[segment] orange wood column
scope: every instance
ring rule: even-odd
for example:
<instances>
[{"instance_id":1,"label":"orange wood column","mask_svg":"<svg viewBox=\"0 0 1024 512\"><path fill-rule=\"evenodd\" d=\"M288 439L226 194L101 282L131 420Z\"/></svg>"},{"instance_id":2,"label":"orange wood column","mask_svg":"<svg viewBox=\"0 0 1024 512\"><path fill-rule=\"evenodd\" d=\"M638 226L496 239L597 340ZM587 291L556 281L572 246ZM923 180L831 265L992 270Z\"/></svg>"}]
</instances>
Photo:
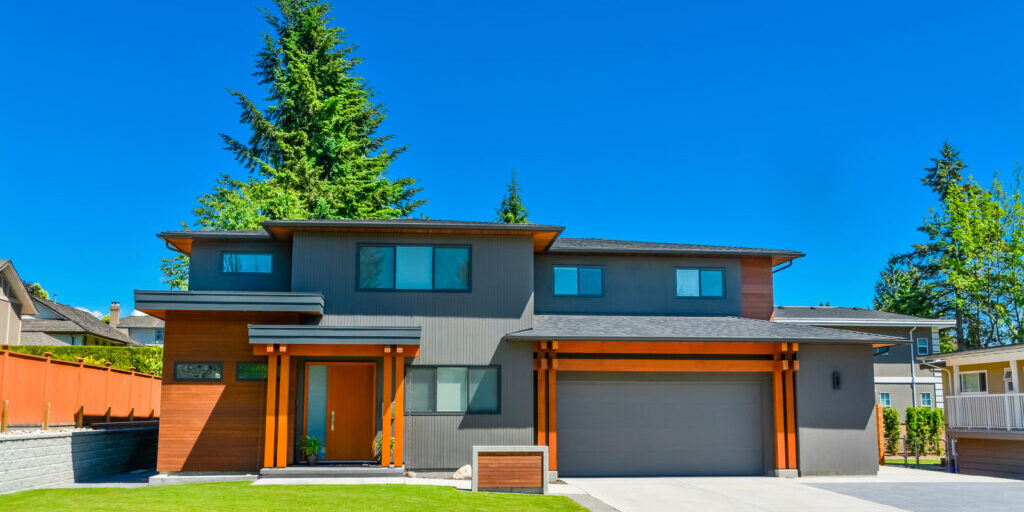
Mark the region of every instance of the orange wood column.
<instances>
[{"instance_id":1,"label":"orange wood column","mask_svg":"<svg viewBox=\"0 0 1024 512\"><path fill-rule=\"evenodd\" d=\"M885 457L884 428L883 409L881 404L876 404L876 425L878 441L878 461L879 465L885 465Z\"/></svg>"},{"instance_id":2,"label":"orange wood column","mask_svg":"<svg viewBox=\"0 0 1024 512\"><path fill-rule=\"evenodd\" d=\"M278 359L277 355L271 354L268 357L268 376L266 388L265 436L264 460L263 467L275 467L275 431L276 409L277 402L276 398L277 384L277 367ZM271 345L267 350L274 350Z\"/></svg>"},{"instance_id":3,"label":"orange wood column","mask_svg":"<svg viewBox=\"0 0 1024 512\"><path fill-rule=\"evenodd\" d=\"M543 349L546 347L546 342L538 342L535 346L535 353L538 355L535 361L536 375L536 392L537 428L537 445L542 446L547 444L546 406L546 369L547 361L544 357Z\"/></svg>"},{"instance_id":4,"label":"orange wood column","mask_svg":"<svg viewBox=\"0 0 1024 512\"><path fill-rule=\"evenodd\" d=\"M777 469L785 469L787 466L786 461L787 454L786 443L785 420L784 397L781 354L776 355L777 368L772 374L773 388L775 444L776 466Z\"/></svg>"},{"instance_id":5,"label":"orange wood column","mask_svg":"<svg viewBox=\"0 0 1024 512\"><path fill-rule=\"evenodd\" d=\"M288 419L289 406L288 406L290 370L290 356L284 352L280 356L280 385L277 412L277 444L276 467L287 467L288 440L287 438L288 428ZM281 352L286 351L286 345L281 345Z\"/></svg>"},{"instance_id":6,"label":"orange wood column","mask_svg":"<svg viewBox=\"0 0 1024 512\"><path fill-rule=\"evenodd\" d=\"M787 469L797 469L796 452L795 404L794 399L794 371L791 369L783 372L784 376L785 397L786 409L786 434L787 456Z\"/></svg>"},{"instance_id":7,"label":"orange wood column","mask_svg":"<svg viewBox=\"0 0 1024 512\"><path fill-rule=\"evenodd\" d=\"M403 467L404 428L404 356L402 346L396 349L395 368L395 377L396 381L395 398L395 411L394 430L395 444L394 465Z\"/></svg>"},{"instance_id":8,"label":"orange wood column","mask_svg":"<svg viewBox=\"0 0 1024 512\"><path fill-rule=\"evenodd\" d=\"M549 412L548 417L549 470L557 470L557 377L556 372L557 364L557 360L551 359L551 369L547 372L549 377L548 390Z\"/></svg>"},{"instance_id":9,"label":"orange wood column","mask_svg":"<svg viewBox=\"0 0 1024 512\"><path fill-rule=\"evenodd\" d=\"M393 359L390 346L384 347L383 362L383 385L382 408L381 462L381 466L388 466L392 465L391 456L391 447L392 433L391 428L392 386L392 369Z\"/></svg>"}]
</instances>

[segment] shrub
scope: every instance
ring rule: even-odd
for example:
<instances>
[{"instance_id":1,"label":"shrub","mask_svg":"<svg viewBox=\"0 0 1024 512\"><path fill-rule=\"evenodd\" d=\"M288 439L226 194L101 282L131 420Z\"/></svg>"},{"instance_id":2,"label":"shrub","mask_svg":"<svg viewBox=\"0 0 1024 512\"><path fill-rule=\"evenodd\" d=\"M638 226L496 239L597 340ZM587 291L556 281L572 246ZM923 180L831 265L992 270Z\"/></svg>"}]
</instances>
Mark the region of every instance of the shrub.
<instances>
[{"instance_id":1,"label":"shrub","mask_svg":"<svg viewBox=\"0 0 1024 512\"><path fill-rule=\"evenodd\" d=\"M74 361L82 357L85 363L101 366L110 361L112 367L125 370L135 367L137 372L144 373L153 372L157 375L162 375L163 349L159 347L118 347L96 346L36 346L17 345L9 347L12 352L22 353L39 356L43 356L46 352L50 352L55 360Z\"/></svg>"},{"instance_id":2,"label":"shrub","mask_svg":"<svg viewBox=\"0 0 1024 512\"><path fill-rule=\"evenodd\" d=\"M890 407L883 408L883 419L884 435L886 439L886 451L893 454L897 453L900 434L900 427L899 414L897 410Z\"/></svg>"},{"instance_id":3,"label":"shrub","mask_svg":"<svg viewBox=\"0 0 1024 512\"><path fill-rule=\"evenodd\" d=\"M944 450L944 446L941 437L943 432L945 421L943 409L933 408L929 412L926 418L928 431L929 445L929 450L941 456Z\"/></svg>"}]
</instances>

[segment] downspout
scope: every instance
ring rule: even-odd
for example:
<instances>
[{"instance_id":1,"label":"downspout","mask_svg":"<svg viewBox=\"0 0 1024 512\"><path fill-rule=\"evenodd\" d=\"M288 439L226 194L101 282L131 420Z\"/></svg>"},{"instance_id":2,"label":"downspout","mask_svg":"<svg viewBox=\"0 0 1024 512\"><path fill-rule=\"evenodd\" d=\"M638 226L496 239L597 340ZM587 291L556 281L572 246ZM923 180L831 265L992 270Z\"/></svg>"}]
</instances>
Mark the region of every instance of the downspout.
<instances>
[{"instance_id":1,"label":"downspout","mask_svg":"<svg viewBox=\"0 0 1024 512\"><path fill-rule=\"evenodd\" d=\"M910 339L911 361L910 361L912 397L912 406L916 407L918 406L917 401L918 396L916 384L916 358L917 356L916 341L913 335L918 327L911 327L909 334Z\"/></svg>"},{"instance_id":2,"label":"downspout","mask_svg":"<svg viewBox=\"0 0 1024 512\"><path fill-rule=\"evenodd\" d=\"M947 462L946 466L949 473L955 473L953 461L956 459L956 447L955 440L949 434L948 417L943 410L943 417L947 419L944 423L946 452ZM940 367L923 361L921 364L938 370L944 374L948 375L948 381L955 397L955 384L953 381L953 373L948 367ZM944 398L950 397L944 385L943 388ZM949 401L944 399L944 404Z\"/></svg>"}]
</instances>

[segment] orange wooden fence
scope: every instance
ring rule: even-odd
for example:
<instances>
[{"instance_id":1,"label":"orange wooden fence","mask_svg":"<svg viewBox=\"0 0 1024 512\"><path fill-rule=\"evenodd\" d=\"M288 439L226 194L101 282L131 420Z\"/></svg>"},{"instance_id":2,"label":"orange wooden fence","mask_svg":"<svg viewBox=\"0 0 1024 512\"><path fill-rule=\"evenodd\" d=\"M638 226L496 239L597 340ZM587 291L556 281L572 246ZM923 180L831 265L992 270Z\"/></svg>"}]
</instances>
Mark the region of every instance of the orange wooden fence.
<instances>
[{"instance_id":1,"label":"orange wooden fence","mask_svg":"<svg viewBox=\"0 0 1024 512\"><path fill-rule=\"evenodd\" d=\"M160 405L161 377L127 370L85 364L79 358L78 363L53 359L48 355L42 357L12 352L3 347L0 351L0 417L0 426L5 428L7 424L38 424L44 428L57 423L80 423L85 417L126 418L138 419L159 417Z\"/></svg>"}]
</instances>

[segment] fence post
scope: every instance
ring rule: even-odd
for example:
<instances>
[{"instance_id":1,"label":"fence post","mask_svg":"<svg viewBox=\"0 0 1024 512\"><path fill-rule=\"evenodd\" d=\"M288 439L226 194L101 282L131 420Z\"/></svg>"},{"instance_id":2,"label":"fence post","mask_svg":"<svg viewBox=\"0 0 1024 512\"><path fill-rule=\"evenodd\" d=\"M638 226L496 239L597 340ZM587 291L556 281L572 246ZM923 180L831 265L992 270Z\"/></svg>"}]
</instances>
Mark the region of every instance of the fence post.
<instances>
[{"instance_id":1,"label":"fence post","mask_svg":"<svg viewBox=\"0 0 1024 512\"><path fill-rule=\"evenodd\" d=\"M49 430L49 421L50 403L48 399L48 376L51 362L52 352L44 352L44 370L42 380L42 400L44 405L42 419L42 430Z\"/></svg>"},{"instance_id":2,"label":"fence post","mask_svg":"<svg viewBox=\"0 0 1024 512\"><path fill-rule=\"evenodd\" d=\"M134 382L136 378L136 367L133 366L129 368L130 372L129 381L128 400L129 414L129 421L133 421L134 414L133 397Z\"/></svg>"},{"instance_id":3,"label":"fence post","mask_svg":"<svg viewBox=\"0 0 1024 512\"><path fill-rule=\"evenodd\" d=\"M0 356L0 401L6 400L6 394L7 388L6 384L9 362L8 364L9 354L9 346L7 345L0 346L0 351L2 351L2 356Z\"/></svg>"},{"instance_id":4,"label":"fence post","mask_svg":"<svg viewBox=\"0 0 1024 512\"><path fill-rule=\"evenodd\" d=\"M8 400L3 400L0 406L0 433L6 433L8 425L8 412L9 404Z\"/></svg>"},{"instance_id":5,"label":"fence post","mask_svg":"<svg viewBox=\"0 0 1024 512\"><path fill-rule=\"evenodd\" d=\"M109 423L110 419L111 412L111 408L109 396L110 379L112 362L108 361L104 363L106 368L105 383L104 402L106 406L105 421Z\"/></svg>"},{"instance_id":6,"label":"fence post","mask_svg":"<svg viewBox=\"0 0 1024 512\"><path fill-rule=\"evenodd\" d=\"M75 414L75 428L81 429L84 425L84 406L80 405Z\"/></svg>"},{"instance_id":7,"label":"fence post","mask_svg":"<svg viewBox=\"0 0 1024 512\"><path fill-rule=\"evenodd\" d=\"M83 387L82 383L83 375L85 371L84 366L84 358L79 357L75 358L78 364L77 371L76 403L79 407L78 411L79 413L76 419L76 428L81 428L84 424L84 416Z\"/></svg>"}]
</instances>

